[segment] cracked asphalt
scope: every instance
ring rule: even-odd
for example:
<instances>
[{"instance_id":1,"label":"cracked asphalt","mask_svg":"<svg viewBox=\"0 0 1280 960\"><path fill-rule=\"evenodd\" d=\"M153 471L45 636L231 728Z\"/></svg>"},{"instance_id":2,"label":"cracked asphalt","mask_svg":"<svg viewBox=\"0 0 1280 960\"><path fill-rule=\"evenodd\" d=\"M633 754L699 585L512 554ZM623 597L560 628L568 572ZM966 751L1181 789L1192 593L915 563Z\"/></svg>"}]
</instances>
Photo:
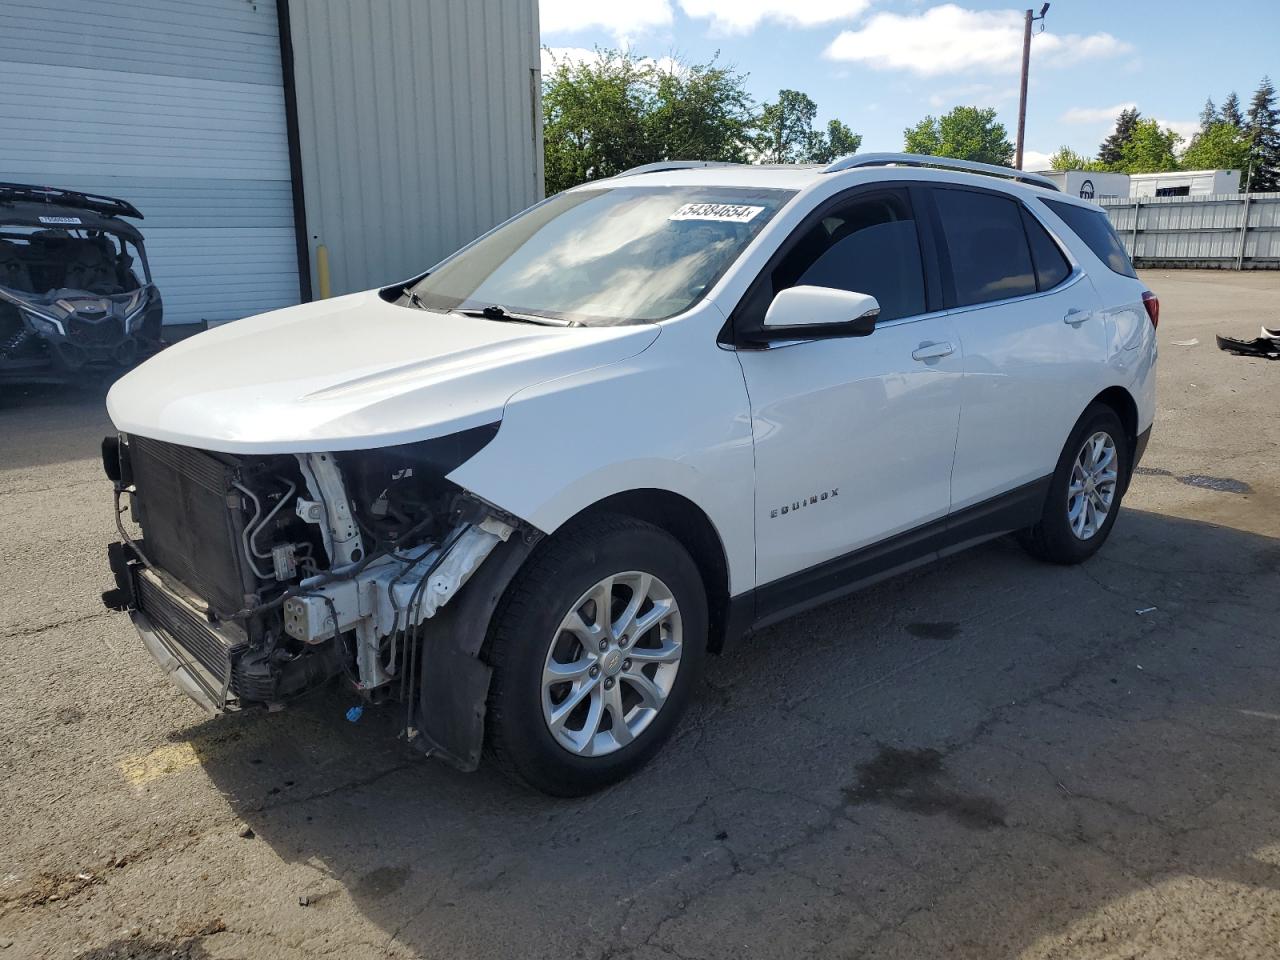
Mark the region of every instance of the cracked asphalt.
<instances>
[{"instance_id":1,"label":"cracked asphalt","mask_svg":"<svg viewBox=\"0 0 1280 960\"><path fill-rule=\"evenodd\" d=\"M108 427L99 392L4 391L0 416L0 959L21 958L636 958L1276 958L1280 948L1280 364L1219 353L1214 331L1253 337L1260 321L1280 321L1280 274L1147 272L1163 303L1158 418L1150 448L1108 546L1080 569L1041 566L1003 539L767 630L710 665L697 704L661 757L637 778L583 801L555 801L522 792L485 770L469 777L406 754L394 739L395 711L343 720L352 699L331 691L283 712L210 721L161 677L124 619L99 607L113 520L96 446Z\"/></svg>"}]
</instances>

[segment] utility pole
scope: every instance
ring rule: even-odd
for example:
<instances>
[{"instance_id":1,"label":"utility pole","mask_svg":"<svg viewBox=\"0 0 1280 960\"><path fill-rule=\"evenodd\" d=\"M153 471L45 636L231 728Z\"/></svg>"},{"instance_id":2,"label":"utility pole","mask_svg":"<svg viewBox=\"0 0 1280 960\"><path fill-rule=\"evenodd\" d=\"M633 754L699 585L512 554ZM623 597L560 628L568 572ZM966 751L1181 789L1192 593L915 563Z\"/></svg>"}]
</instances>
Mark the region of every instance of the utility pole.
<instances>
[{"instance_id":1,"label":"utility pole","mask_svg":"<svg viewBox=\"0 0 1280 960\"><path fill-rule=\"evenodd\" d=\"M1015 167L1022 170L1023 162L1026 108L1028 85L1030 50L1033 24L1036 20L1043 21L1050 6L1046 1L1037 16L1031 8L1025 11L1018 118L1015 157Z\"/></svg>"}]
</instances>

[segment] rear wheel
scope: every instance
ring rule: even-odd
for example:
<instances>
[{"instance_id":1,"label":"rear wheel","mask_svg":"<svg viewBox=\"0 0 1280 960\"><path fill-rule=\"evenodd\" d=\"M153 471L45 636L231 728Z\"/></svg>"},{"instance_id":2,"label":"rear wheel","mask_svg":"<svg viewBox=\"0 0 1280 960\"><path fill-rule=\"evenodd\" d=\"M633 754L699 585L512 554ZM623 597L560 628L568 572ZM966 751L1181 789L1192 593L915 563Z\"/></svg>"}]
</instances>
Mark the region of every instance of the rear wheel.
<instances>
[{"instance_id":1,"label":"rear wheel","mask_svg":"<svg viewBox=\"0 0 1280 960\"><path fill-rule=\"evenodd\" d=\"M1130 470L1131 453L1122 423L1113 408L1096 402L1085 411L1069 438L1056 467L1040 521L1020 535L1020 541L1035 556L1053 563L1077 564L1092 556L1104 543L1114 525Z\"/></svg>"},{"instance_id":2,"label":"rear wheel","mask_svg":"<svg viewBox=\"0 0 1280 960\"><path fill-rule=\"evenodd\" d=\"M701 671L707 640L707 602L698 568L677 540L656 527L626 517L604 517L558 535L530 559L495 618L489 657L494 667L489 708L489 747L503 770L529 785L557 796L581 796L625 777L646 763L670 735L686 707Z\"/></svg>"}]
</instances>

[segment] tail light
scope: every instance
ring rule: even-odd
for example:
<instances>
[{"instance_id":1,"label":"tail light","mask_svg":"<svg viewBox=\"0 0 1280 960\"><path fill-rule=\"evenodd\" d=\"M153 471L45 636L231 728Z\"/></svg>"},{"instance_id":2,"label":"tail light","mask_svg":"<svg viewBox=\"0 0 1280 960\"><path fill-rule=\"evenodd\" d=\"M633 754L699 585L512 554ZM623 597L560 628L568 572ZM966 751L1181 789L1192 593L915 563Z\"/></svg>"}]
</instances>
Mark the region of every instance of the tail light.
<instances>
[{"instance_id":1,"label":"tail light","mask_svg":"<svg viewBox=\"0 0 1280 960\"><path fill-rule=\"evenodd\" d=\"M1160 303L1158 298L1152 291L1144 291L1142 295L1142 301L1151 322L1153 329L1158 327L1160 311Z\"/></svg>"}]
</instances>

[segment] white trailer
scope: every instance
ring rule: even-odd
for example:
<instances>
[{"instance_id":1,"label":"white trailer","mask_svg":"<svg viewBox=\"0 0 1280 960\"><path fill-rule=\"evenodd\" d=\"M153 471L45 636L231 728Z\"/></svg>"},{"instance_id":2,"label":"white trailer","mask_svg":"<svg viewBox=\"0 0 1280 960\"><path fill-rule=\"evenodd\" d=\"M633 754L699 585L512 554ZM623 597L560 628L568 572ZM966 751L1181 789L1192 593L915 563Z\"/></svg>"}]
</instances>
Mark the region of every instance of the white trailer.
<instances>
[{"instance_id":1,"label":"white trailer","mask_svg":"<svg viewBox=\"0 0 1280 960\"><path fill-rule=\"evenodd\" d=\"M1089 200L1100 200L1106 198L1123 198L1129 196L1130 178L1128 174L1120 173L1073 170L1071 171L1047 171L1040 174L1054 181L1063 193Z\"/></svg>"},{"instance_id":2,"label":"white trailer","mask_svg":"<svg viewBox=\"0 0 1280 960\"><path fill-rule=\"evenodd\" d=\"M1182 171L1136 174L1129 175L1129 196L1138 197L1214 196L1240 193L1241 170L1220 169L1218 170Z\"/></svg>"}]
</instances>

